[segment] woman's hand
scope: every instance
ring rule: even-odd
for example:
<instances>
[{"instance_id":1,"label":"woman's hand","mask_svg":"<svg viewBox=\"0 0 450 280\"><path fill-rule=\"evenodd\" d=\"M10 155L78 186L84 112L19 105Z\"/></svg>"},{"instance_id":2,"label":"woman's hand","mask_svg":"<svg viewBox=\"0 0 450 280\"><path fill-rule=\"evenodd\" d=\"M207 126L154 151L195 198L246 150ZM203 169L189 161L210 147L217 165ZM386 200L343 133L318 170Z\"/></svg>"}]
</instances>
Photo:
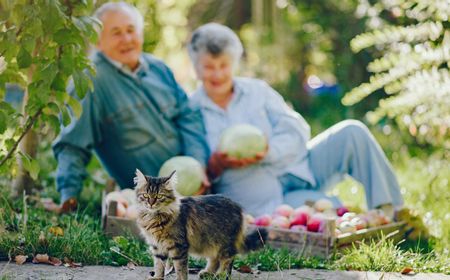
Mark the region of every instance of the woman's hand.
<instances>
[{"instance_id":1,"label":"woman's hand","mask_svg":"<svg viewBox=\"0 0 450 280\"><path fill-rule=\"evenodd\" d=\"M240 159L230 156L225 153L216 151L211 156L208 163L208 173L213 179L221 175L225 169L230 168L243 168L257 163L261 161L267 153L268 149L267 147L266 150L262 152L258 153L252 158L244 158Z\"/></svg>"}]
</instances>

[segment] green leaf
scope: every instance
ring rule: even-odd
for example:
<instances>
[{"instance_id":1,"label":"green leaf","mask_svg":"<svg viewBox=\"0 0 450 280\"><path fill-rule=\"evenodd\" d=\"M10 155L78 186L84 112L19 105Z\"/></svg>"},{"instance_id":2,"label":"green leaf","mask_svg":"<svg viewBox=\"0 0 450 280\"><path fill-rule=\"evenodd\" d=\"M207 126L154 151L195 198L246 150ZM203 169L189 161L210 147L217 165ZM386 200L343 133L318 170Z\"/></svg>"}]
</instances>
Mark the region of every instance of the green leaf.
<instances>
[{"instance_id":1,"label":"green leaf","mask_svg":"<svg viewBox=\"0 0 450 280\"><path fill-rule=\"evenodd\" d=\"M89 79L89 78L84 72L80 71L77 71L73 73L73 78L76 92L78 97L81 99L83 98L89 89L90 88Z\"/></svg>"},{"instance_id":2,"label":"green leaf","mask_svg":"<svg viewBox=\"0 0 450 280\"><path fill-rule=\"evenodd\" d=\"M72 111L78 120L80 118L82 111L82 107L79 101L74 98L70 96L69 101L68 99L68 104L70 107Z\"/></svg>"},{"instance_id":3,"label":"green leaf","mask_svg":"<svg viewBox=\"0 0 450 280\"><path fill-rule=\"evenodd\" d=\"M60 72L58 72L58 73L55 77L51 85L51 89L53 89L57 91L65 91L66 89L66 80L67 78Z\"/></svg>"},{"instance_id":4,"label":"green leaf","mask_svg":"<svg viewBox=\"0 0 450 280\"><path fill-rule=\"evenodd\" d=\"M40 167L38 161L34 159L32 159L31 162L30 170L28 170L29 172L31 177L35 180L37 180L40 171Z\"/></svg>"},{"instance_id":5,"label":"green leaf","mask_svg":"<svg viewBox=\"0 0 450 280\"><path fill-rule=\"evenodd\" d=\"M0 104L0 111L6 113L7 115L12 114L15 110L11 105L3 101L1 101Z\"/></svg>"},{"instance_id":6,"label":"green leaf","mask_svg":"<svg viewBox=\"0 0 450 280\"><path fill-rule=\"evenodd\" d=\"M64 126L68 126L71 122L71 119L69 114L68 111L67 107L64 107L63 111L62 109L62 121Z\"/></svg>"},{"instance_id":7,"label":"green leaf","mask_svg":"<svg viewBox=\"0 0 450 280\"><path fill-rule=\"evenodd\" d=\"M4 111L0 111L0 134L2 134L6 131L7 127L7 117L5 113L2 112Z\"/></svg>"},{"instance_id":8,"label":"green leaf","mask_svg":"<svg viewBox=\"0 0 450 280\"><path fill-rule=\"evenodd\" d=\"M54 115L50 115L46 117L48 117L47 124L49 124L51 128L55 131L55 134L59 134L60 130L60 121L58 117Z\"/></svg>"},{"instance_id":9,"label":"green leaf","mask_svg":"<svg viewBox=\"0 0 450 280\"><path fill-rule=\"evenodd\" d=\"M118 245L119 249L120 252L120 249L124 250L129 246L129 242L125 237L121 236L117 236L113 238L114 242Z\"/></svg>"},{"instance_id":10,"label":"green leaf","mask_svg":"<svg viewBox=\"0 0 450 280\"><path fill-rule=\"evenodd\" d=\"M35 180L37 180L40 169L40 167L38 161L23 153L20 153L22 160L22 164L26 171L28 171L31 177Z\"/></svg>"},{"instance_id":11,"label":"green leaf","mask_svg":"<svg viewBox=\"0 0 450 280\"><path fill-rule=\"evenodd\" d=\"M33 36L29 34L25 34L22 38L21 40L21 44L25 49L26 51L30 53L34 50L36 41L36 35Z\"/></svg>"},{"instance_id":12,"label":"green leaf","mask_svg":"<svg viewBox=\"0 0 450 280\"><path fill-rule=\"evenodd\" d=\"M21 47L17 55L17 63L20 69L29 67L32 63L32 58L29 52L23 47Z\"/></svg>"}]
</instances>

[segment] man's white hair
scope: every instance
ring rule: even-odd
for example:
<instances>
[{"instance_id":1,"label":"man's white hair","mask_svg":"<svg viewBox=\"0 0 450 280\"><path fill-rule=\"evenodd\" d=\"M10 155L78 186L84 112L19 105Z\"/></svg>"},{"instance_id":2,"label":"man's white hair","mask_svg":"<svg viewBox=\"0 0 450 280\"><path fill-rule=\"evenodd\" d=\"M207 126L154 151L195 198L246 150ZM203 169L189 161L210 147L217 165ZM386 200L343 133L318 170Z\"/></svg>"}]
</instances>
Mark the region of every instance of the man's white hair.
<instances>
[{"instance_id":1,"label":"man's white hair","mask_svg":"<svg viewBox=\"0 0 450 280\"><path fill-rule=\"evenodd\" d=\"M197 28L193 33L190 41L188 45L188 50L191 60L194 65L195 69L199 70L199 58L205 54L209 54L216 56L223 54L227 54L232 58L234 67L238 65L243 52L243 47L240 40L233 30L226 26L216 23L208 23Z\"/></svg>"},{"instance_id":2,"label":"man's white hair","mask_svg":"<svg viewBox=\"0 0 450 280\"><path fill-rule=\"evenodd\" d=\"M112 11L118 12L116 11L125 11L130 12L133 16L134 21L135 19L137 30L142 33L143 32L144 24L144 19L142 15L136 7L128 3L124 2L108 2L102 5L95 11L93 16L102 22L102 19L105 14Z\"/></svg>"}]
</instances>

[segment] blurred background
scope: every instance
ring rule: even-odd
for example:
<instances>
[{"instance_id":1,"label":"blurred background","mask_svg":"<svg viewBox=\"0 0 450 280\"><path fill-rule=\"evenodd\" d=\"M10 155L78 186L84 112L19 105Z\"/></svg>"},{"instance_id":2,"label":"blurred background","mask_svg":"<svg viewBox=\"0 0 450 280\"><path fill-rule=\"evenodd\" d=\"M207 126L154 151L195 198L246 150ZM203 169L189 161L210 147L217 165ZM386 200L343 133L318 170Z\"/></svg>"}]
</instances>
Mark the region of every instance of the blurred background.
<instances>
[{"instance_id":1,"label":"blurred background","mask_svg":"<svg viewBox=\"0 0 450 280\"><path fill-rule=\"evenodd\" d=\"M244 45L244 56L237 74L263 79L276 89L294 109L304 116L311 126L313 136L339 121L350 118L358 119L367 123L394 166L399 178L406 204L420 213L433 234L441 238L440 248L447 248L450 243L450 136L450 76L448 71L450 59L450 4L448 0L257 0L226 0L222 1L204 0L129 0L145 15L145 50L164 60L174 71L177 79L189 94L198 86L185 46L191 32L203 23L216 22L227 25L237 33ZM55 188L54 173L56 164L50 147L56 134L50 130L36 130L39 135L37 184L43 195L58 199ZM89 166L91 176L87 181L82 195L90 206L100 205L101 191L108 179L95 157ZM358 183L348 179L332 191L348 205L364 208L363 193ZM18 85L8 84L4 100L19 109L23 91ZM14 171L0 179L0 185L8 185ZM91 11L106 1L95 1ZM2 63L0 56L0 74Z\"/></svg>"}]
</instances>

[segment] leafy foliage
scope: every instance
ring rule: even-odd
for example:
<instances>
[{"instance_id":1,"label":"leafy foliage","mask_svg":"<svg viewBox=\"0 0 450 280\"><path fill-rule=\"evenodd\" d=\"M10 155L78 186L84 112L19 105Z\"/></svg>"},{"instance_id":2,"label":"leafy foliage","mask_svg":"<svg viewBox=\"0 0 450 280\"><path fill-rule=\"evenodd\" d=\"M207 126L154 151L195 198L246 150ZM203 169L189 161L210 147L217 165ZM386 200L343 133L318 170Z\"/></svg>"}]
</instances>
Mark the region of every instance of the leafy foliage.
<instances>
[{"instance_id":1,"label":"leafy foliage","mask_svg":"<svg viewBox=\"0 0 450 280\"><path fill-rule=\"evenodd\" d=\"M82 98L92 84L87 74L93 75L95 71L87 57L88 43L96 41L97 36L96 27L100 23L93 18L86 15L91 12L93 4L91 0L79 1L68 0L64 1L51 0L41 1L13 1L1 0L0 5L0 134L0 174L14 175L16 169L15 152L18 144L25 134L30 130L40 131L44 134L58 134L60 127L58 118L61 114L66 125L69 114L67 104L71 106L73 113L78 117L81 113L81 108L75 98L67 94L66 89L69 79L73 79L78 98ZM7 85L13 83L20 85L25 91L24 106L23 110L11 106L4 101L5 90ZM25 154L21 154L23 165L35 179L39 171L37 164L34 159Z\"/></svg>"},{"instance_id":2,"label":"leafy foliage","mask_svg":"<svg viewBox=\"0 0 450 280\"><path fill-rule=\"evenodd\" d=\"M367 68L372 74L368 83L363 83L346 94L342 101L347 105L352 105L360 101L369 95L382 89L387 93L388 97L380 101L378 109L366 114L370 122L375 123L386 117L395 119L399 126L405 129L420 142L450 148L450 142L448 137L450 126L450 74L448 70L450 59L450 33L448 21L450 14L450 6L447 1L409 0L397 1L384 1L371 6L362 0L359 9L372 16L373 30L357 36L351 41L351 46L355 53L367 48L375 47L377 55L381 57L371 62Z\"/></svg>"}]
</instances>

